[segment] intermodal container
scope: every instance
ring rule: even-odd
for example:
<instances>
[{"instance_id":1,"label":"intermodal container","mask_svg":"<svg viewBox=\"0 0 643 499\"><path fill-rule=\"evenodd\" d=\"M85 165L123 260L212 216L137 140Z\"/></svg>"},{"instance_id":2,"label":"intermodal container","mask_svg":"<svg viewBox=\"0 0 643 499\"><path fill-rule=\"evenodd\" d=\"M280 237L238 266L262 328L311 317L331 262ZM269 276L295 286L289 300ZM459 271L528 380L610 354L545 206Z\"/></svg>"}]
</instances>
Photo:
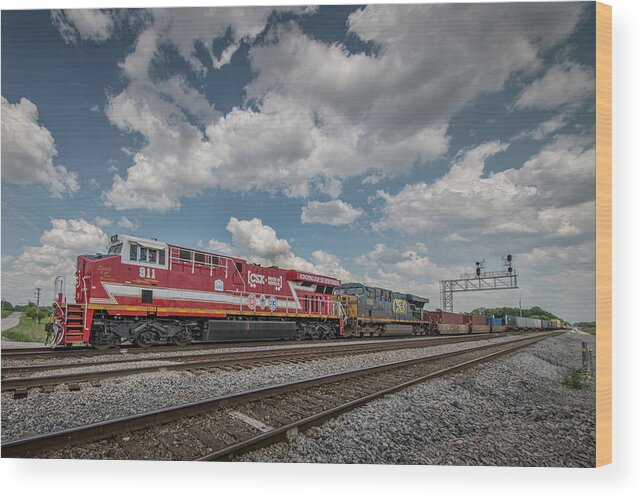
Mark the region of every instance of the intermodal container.
<instances>
[{"instance_id":1,"label":"intermodal container","mask_svg":"<svg viewBox=\"0 0 643 499\"><path fill-rule=\"evenodd\" d=\"M428 314L432 321L439 323L448 324L465 324L465 315L441 311L432 311L428 313Z\"/></svg>"}]
</instances>

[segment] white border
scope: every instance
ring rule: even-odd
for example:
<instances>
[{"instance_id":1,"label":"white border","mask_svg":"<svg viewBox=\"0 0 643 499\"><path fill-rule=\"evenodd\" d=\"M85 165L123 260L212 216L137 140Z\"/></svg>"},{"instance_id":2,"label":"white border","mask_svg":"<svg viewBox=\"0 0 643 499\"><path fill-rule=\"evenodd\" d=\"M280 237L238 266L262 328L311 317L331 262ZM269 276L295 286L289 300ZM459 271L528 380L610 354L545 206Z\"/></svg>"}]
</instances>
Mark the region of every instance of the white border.
<instances>
[{"instance_id":1,"label":"white border","mask_svg":"<svg viewBox=\"0 0 643 499\"><path fill-rule=\"evenodd\" d=\"M643 266L640 216L643 212L641 146L642 87L641 60L643 7L637 0L612 0L613 11L614 141L613 214L614 266L613 350L614 354L613 464L597 470L560 469L486 468L399 466L275 465L191 463L1 460L0 468L4 497L71 498L106 498L138 496L159 498L216 497L299 498L378 497L395 498L414 497L521 498L631 497L642 492L643 449L641 416L643 412L640 369L643 343L640 291L635 276ZM102 7L173 6L181 2L141 0L134 2L121 0L80 2L69 0L61 2L23 0L4 4L1 8ZM271 5L302 4L306 2L255 0L243 3L251 5ZM230 5L234 2L191 0L188 5ZM339 4L358 3L334 0L314 3Z\"/></svg>"}]
</instances>

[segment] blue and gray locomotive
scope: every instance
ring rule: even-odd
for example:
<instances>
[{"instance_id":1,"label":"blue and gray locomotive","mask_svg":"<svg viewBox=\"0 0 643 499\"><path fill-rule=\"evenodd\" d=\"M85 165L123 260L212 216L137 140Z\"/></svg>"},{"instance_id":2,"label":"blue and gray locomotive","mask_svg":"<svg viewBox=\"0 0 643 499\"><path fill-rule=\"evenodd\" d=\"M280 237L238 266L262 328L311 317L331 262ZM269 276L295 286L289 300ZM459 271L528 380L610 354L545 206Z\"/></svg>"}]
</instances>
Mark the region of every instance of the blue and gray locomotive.
<instances>
[{"instance_id":1,"label":"blue and gray locomotive","mask_svg":"<svg viewBox=\"0 0 643 499\"><path fill-rule=\"evenodd\" d=\"M410 294L401 293L382 288L356 283L344 283L334 292L339 295L347 315L346 336L380 336L386 333L411 334L429 334L428 325L423 320L424 305L429 303L429 299Z\"/></svg>"}]
</instances>

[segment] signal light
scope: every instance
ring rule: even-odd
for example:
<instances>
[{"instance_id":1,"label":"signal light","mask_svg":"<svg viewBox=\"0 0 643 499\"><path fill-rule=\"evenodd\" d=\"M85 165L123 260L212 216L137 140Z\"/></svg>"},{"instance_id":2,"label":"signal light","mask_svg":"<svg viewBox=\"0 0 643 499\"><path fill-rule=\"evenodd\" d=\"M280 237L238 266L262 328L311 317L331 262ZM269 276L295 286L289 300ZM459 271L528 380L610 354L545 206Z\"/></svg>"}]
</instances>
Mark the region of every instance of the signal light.
<instances>
[{"instance_id":1,"label":"signal light","mask_svg":"<svg viewBox=\"0 0 643 499\"><path fill-rule=\"evenodd\" d=\"M512 261L512 255L510 254L508 255L507 256L507 261L510 262Z\"/></svg>"}]
</instances>

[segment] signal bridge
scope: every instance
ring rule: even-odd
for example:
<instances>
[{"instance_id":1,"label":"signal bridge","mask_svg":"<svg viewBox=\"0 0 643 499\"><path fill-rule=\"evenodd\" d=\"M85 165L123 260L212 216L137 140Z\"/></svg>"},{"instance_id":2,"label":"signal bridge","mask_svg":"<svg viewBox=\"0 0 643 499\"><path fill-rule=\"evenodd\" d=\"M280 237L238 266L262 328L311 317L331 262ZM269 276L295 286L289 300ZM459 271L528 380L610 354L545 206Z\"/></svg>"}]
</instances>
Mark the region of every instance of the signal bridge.
<instances>
[{"instance_id":1,"label":"signal bridge","mask_svg":"<svg viewBox=\"0 0 643 499\"><path fill-rule=\"evenodd\" d=\"M444 280L440 281L441 303L443 311L449 312L453 312L453 294L457 292L484 291L493 290L514 289L518 289L517 278L518 276L516 271L512 266L512 259L511 255L507 255L503 260L503 265L507 268L499 271L484 271L484 260L476 262L476 272L471 274L467 273L461 275L460 279Z\"/></svg>"}]
</instances>

